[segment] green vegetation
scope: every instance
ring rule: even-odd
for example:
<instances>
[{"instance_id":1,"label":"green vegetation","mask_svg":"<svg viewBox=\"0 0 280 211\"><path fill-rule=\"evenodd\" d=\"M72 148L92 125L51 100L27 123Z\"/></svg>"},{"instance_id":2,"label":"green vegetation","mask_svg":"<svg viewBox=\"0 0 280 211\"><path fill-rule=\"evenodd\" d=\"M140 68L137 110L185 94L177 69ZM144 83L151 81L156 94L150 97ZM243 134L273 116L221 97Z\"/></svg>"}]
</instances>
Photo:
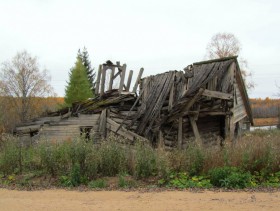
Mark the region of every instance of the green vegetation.
<instances>
[{"instance_id":1,"label":"green vegetation","mask_svg":"<svg viewBox=\"0 0 280 211\"><path fill-rule=\"evenodd\" d=\"M0 185L18 185L19 187L48 186L76 187L81 185L85 185L90 188L101 188L110 187L129 188L143 185L147 187L155 186L175 188L208 188L215 187L233 189L261 187L280 187L280 131L257 131L252 133L245 134L235 145L227 144L222 148L217 146L204 148L192 144L186 149L182 150L166 151L159 149L154 149L150 146L140 142L133 146L124 145L119 142L119 138L112 136L99 145L95 145L82 138L78 138L71 141L54 143L47 140L41 140L39 144L28 147L22 146L18 140L12 137L0 144Z\"/></svg>"},{"instance_id":2,"label":"green vegetation","mask_svg":"<svg viewBox=\"0 0 280 211\"><path fill-rule=\"evenodd\" d=\"M78 57L81 58L82 62L86 69L87 77L89 81L91 90L93 91L93 95L94 93L94 87L95 75L96 75L94 71L94 68L91 67L91 63L90 61L88 52L86 48L84 46L82 53L79 48L78 53Z\"/></svg>"},{"instance_id":3,"label":"green vegetation","mask_svg":"<svg viewBox=\"0 0 280 211\"><path fill-rule=\"evenodd\" d=\"M70 106L73 102L85 100L93 97L93 93L92 92L90 83L87 76L86 67L84 66L82 61L80 57L77 57L77 60L74 68L72 68L69 74L69 81L66 87L65 94L65 103Z\"/></svg>"}]
</instances>

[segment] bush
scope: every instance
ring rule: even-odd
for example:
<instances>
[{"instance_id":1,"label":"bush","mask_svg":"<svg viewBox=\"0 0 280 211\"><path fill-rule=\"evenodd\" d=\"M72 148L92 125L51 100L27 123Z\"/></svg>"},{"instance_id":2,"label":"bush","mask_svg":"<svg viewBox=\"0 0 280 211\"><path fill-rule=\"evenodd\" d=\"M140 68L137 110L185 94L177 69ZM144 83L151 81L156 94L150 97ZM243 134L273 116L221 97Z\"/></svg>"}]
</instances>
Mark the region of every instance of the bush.
<instances>
[{"instance_id":1,"label":"bush","mask_svg":"<svg viewBox=\"0 0 280 211\"><path fill-rule=\"evenodd\" d=\"M104 176L114 176L120 173L128 171L127 170L127 160L125 148L124 148L118 143L114 140L110 139L109 140L101 144L100 148L98 150L98 169L100 173Z\"/></svg>"},{"instance_id":2,"label":"bush","mask_svg":"<svg viewBox=\"0 0 280 211\"><path fill-rule=\"evenodd\" d=\"M187 149L181 150L176 150L169 155L169 159L171 163L171 166L173 171L182 172L188 172L188 174L193 175L197 175L202 173L205 165L205 151L207 150L195 144L190 144Z\"/></svg>"},{"instance_id":3,"label":"bush","mask_svg":"<svg viewBox=\"0 0 280 211\"><path fill-rule=\"evenodd\" d=\"M69 155L69 143L66 142L61 144L57 143L56 144L48 143L47 142L40 145L40 157L42 165L42 167L46 169L47 173L52 174L50 175L55 176L61 173L65 176L65 173L69 172L71 164L70 161L71 161Z\"/></svg>"},{"instance_id":4,"label":"bush","mask_svg":"<svg viewBox=\"0 0 280 211\"><path fill-rule=\"evenodd\" d=\"M9 140L11 141L7 141L3 144L3 148L1 152L0 153L0 171L6 176L9 174L16 173L14 172L19 171L22 166L22 154L21 156L22 149L18 144L17 140Z\"/></svg>"},{"instance_id":5,"label":"bush","mask_svg":"<svg viewBox=\"0 0 280 211\"><path fill-rule=\"evenodd\" d=\"M150 146L139 142L136 148L135 165L135 174L136 178L140 179L142 178L146 178L151 176L155 176L157 172L157 155L155 150Z\"/></svg>"},{"instance_id":6,"label":"bush","mask_svg":"<svg viewBox=\"0 0 280 211\"><path fill-rule=\"evenodd\" d=\"M243 172L237 168L235 167L230 167L224 166L226 167L220 167L212 169L209 173L210 177L210 183L217 187L234 188L244 188L250 185L251 178L251 174L248 172Z\"/></svg>"},{"instance_id":7,"label":"bush","mask_svg":"<svg viewBox=\"0 0 280 211\"><path fill-rule=\"evenodd\" d=\"M70 180L71 184L75 187L80 185L81 183L81 174L80 165L78 164L74 164L72 167L72 169L70 175Z\"/></svg>"}]
</instances>

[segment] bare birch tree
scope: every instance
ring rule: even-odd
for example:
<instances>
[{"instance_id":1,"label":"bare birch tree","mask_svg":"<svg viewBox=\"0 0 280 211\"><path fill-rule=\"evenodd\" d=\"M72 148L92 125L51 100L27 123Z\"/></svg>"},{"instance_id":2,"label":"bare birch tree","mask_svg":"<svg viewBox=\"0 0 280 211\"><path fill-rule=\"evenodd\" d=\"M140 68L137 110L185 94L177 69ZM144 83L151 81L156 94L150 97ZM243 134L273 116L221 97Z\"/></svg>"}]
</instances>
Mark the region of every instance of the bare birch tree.
<instances>
[{"instance_id":1,"label":"bare birch tree","mask_svg":"<svg viewBox=\"0 0 280 211\"><path fill-rule=\"evenodd\" d=\"M228 33L216 33L211 39L207 46L206 51L207 51L206 56L209 59L214 59L239 55L241 51L241 44L234 34ZM246 60L242 58L238 58L242 75L245 81L246 85L247 88L250 89L254 88L255 84L252 80L252 74L248 69L248 64Z\"/></svg>"},{"instance_id":2,"label":"bare birch tree","mask_svg":"<svg viewBox=\"0 0 280 211\"><path fill-rule=\"evenodd\" d=\"M9 61L3 63L1 68L0 79L0 94L6 106L13 107L17 117L20 122L24 122L31 118L33 109L36 103L36 98L41 97L45 97L53 93L53 89L49 83L50 77L48 73L45 69L41 70L39 69L39 65L36 57L32 57L28 52L24 51L18 53Z\"/></svg>"}]
</instances>

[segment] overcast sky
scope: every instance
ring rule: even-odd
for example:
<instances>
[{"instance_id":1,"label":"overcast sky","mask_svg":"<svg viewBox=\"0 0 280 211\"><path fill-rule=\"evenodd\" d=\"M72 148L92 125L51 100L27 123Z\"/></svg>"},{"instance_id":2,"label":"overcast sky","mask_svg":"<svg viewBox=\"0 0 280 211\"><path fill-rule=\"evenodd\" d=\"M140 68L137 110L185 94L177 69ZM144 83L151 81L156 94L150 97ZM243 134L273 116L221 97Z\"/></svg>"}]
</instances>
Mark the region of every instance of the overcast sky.
<instances>
[{"instance_id":1,"label":"overcast sky","mask_svg":"<svg viewBox=\"0 0 280 211\"><path fill-rule=\"evenodd\" d=\"M109 59L113 61L120 61L127 64L128 68L138 72L141 67L145 68L144 76L172 70L180 70L189 64L205 59L207 44L213 35L219 32L226 32L233 33L238 38L242 45L241 57L245 58L248 62L249 70L253 72L253 80L257 85L255 89L249 92L249 97L274 97L277 91L276 83L280 84L280 0L236 0L232 1L218 0L205 1L199 0L188 1L184 0L142 0L138 1L126 0L75 0L0 0L0 63L10 59L19 51L26 50L33 56L37 56L42 67L48 69L52 78L51 82L58 96L63 96L69 70L74 64L78 49L86 45L93 66L97 69L98 65Z\"/></svg>"}]
</instances>

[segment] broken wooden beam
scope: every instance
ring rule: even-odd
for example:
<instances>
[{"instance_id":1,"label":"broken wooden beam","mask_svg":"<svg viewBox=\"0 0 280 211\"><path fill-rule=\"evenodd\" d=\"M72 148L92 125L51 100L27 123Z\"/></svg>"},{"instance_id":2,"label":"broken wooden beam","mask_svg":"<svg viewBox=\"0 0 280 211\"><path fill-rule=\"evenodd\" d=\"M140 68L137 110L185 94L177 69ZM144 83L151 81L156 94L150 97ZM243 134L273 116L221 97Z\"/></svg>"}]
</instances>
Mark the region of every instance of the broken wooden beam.
<instances>
[{"instance_id":1,"label":"broken wooden beam","mask_svg":"<svg viewBox=\"0 0 280 211\"><path fill-rule=\"evenodd\" d=\"M124 83L126 70L126 64L123 64L122 68L121 69L121 77L119 87L119 92L120 94L123 90Z\"/></svg>"},{"instance_id":2,"label":"broken wooden beam","mask_svg":"<svg viewBox=\"0 0 280 211\"><path fill-rule=\"evenodd\" d=\"M104 94L105 90L105 86L106 74L106 70L107 70L106 66L103 65L101 77L100 90L100 96L102 96Z\"/></svg>"},{"instance_id":3,"label":"broken wooden beam","mask_svg":"<svg viewBox=\"0 0 280 211\"><path fill-rule=\"evenodd\" d=\"M231 100L233 99L233 95L231 94L221 92L217 91L213 91L211 90L205 89L203 93L201 94L204 96L216 98L227 100Z\"/></svg>"},{"instance_id":4,"label":"broken wooden beam","mask_svg":"<svg viewBox=\"0 0 280 211\"><path fill-rule=\"evenodd\" d=\"M113 77L114 79L115 67L111 67L110 70L111 68L111 72L110 77L108 90L112 90L113 84L113 79L114 81Z\"/></svg>"},{"instance_id":5,"label":"broken wooden beam","mask_svg":"<svg viewBox=\"0 0 280 211\"><path fill-rule=\"evenodd\" d=\"M195 135L195 140L198 145L202 145L202 143L199 132L195 119L192 117L188 118L190 119L190 121L194 135Z\"/></svg>"},{"instance_id":6,"label":"broken wooden beam","mask_svg":"<svg viewBox=\"0 0 280 211\"><path fill-rule=\"evenodd\" d=\"M142 75L144 71L144 68L141 68L140 70L137 78L135 84L133 88L133 91L131 91L135 93L137 90L138 85L141 79Z\"/></svg>"},{"instance_id":7,"label":"broken wooden beam","mask_svg":"<svg viewBox=\"0 0 280 211\"><path fill-rule=\"evenodd\" d=\"M98 70L96 82L95 95L98 95L99 94L100 82L101 75L102 71L102 65L99 65L99 69Z\"/></svg>"},{"instance_id":8,"label":"broken wooden beam","mask_svg":"<svg viewBox=\"0 0 280 211\"><path fill-rule=\"evenodd\" d=\"M126 87L126 91L129 91L130 87L133 74L133 72L134 71L130 70L128 78Z\"/></svg>"}]
</instances>

